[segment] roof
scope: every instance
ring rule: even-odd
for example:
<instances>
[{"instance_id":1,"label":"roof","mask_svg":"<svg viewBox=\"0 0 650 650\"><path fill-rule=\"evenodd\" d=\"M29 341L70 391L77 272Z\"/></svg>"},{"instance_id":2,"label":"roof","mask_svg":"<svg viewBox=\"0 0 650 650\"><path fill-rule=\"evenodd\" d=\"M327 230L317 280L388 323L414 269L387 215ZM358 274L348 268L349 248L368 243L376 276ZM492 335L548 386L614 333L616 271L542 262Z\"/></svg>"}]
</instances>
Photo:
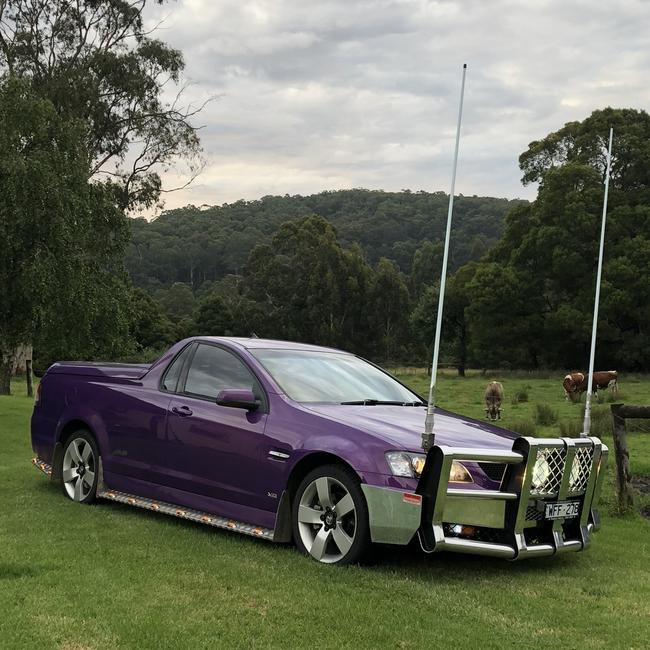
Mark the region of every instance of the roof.
<instances>
[{"instance_id":1,"label":"roof","mask_svg":"<svg viewBox=\"0 0 650 650\"><path fill-rule=\"evenodd\" d=\"M256 338L234 337L220 337L202 336L197 338L203 340L219 342L229 342L238 345L247 349L275 349L298 350L305 350L325 352L330 352L347 353L346 351L338 349L321 346L305 343L280 340Z\"/></svg>"}]
</instances>

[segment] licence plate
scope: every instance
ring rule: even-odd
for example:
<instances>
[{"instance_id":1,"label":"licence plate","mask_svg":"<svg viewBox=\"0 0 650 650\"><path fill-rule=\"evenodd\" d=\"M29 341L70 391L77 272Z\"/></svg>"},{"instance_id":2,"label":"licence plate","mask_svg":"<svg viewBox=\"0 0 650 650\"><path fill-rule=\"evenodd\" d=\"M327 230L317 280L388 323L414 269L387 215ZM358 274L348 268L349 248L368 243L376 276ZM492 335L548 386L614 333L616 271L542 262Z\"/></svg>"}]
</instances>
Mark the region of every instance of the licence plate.
<instances>
[{"instance_id":1,"label":"licence plate","mask_svg":"<svg viewBox=\"0 0 650 650\"><path fill-rule=\"evenodd\" d=\"M545 518L549 520L576 518L579 514L579 501L558 501L560 502L548 503L545 504Z\"/></svg>"}]
</instances>

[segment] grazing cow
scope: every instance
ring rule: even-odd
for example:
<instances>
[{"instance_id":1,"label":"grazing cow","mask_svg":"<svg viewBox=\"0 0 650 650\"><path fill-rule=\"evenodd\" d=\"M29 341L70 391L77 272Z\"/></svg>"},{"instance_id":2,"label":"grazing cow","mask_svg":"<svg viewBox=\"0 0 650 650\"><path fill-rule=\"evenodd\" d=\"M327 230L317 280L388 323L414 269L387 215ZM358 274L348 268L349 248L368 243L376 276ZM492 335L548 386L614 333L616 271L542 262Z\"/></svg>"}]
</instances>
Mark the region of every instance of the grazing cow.
<instances>
[{"instance_id":1,"label":"grazing cow","mask_svg":"<svg viewBox=\"0 0 650 650\"><path fill-rule=\"evenodd\" d=\"M580 398L581 392L579 392L579 387L585 382L585 375L579 371L574 373L570 373L566 375L563 381L563 386L566 400L576 401Z\"/></svg>"},{"instance_id":2,"label":"grazing cow","mask_svg":"<svg viewBox=\"0 0 650 650\"><path fill-rule=\"evenodd\" d=\"M567 400L578 401L583 393L587 391L588 387L588 376L583 373L577 372L566 375L563 382L563 386ZM593 373L593 391L595 394L599 390L610 388L615 395L618 391L617 376L617 371L598 371Z\"/></svg>"},{"instance_id":3,"label":"grazing cow","mask_svg":"<svg viewBox=\"0 0 650 650\"><path fill-rule=\"evenodd\" d=\"M488 384L484 393L486 417L493 421L501 418L501 406L504 396L504 392L502 384L496 381L493 381Z\"/></svg>"}]
</instances>

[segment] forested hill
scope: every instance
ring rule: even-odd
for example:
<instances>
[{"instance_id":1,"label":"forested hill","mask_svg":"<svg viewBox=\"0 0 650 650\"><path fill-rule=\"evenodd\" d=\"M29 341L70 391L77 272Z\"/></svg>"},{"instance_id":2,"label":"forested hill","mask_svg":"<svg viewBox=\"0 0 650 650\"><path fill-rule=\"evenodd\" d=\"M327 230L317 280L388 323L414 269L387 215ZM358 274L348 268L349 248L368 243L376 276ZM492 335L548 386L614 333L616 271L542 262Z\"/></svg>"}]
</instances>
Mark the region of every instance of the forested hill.
<instances>
[{"instance_id":1,"label":"forested hill","mask_svg":"<svg viewBox=\"0 0 650 650\"><path fill-rule=\"evenodd\" d=\"M335 226L340 241L346 248L358 243L369 262L374 263L382 256L394 260L404 272L409 272L415 252L424 241L442 242L448 205L448 195L443 192L390 192L356 189L324 192L309 196L269 196L256 201L241 201L220 206L197 208L193 206L167 211L154 221L132 219L132 240L126 255L126 264L135 285L148 288L180 282L188 283L196 290L203 282L216 280L227 274L241 272L253 247L269 240L283 222L315 214L323 217ZM453 271L471 260L477 260L501 238L505 213L513 206L523 201L461 195L456 199L450 264Z\"/></svg>"}]
</instances>

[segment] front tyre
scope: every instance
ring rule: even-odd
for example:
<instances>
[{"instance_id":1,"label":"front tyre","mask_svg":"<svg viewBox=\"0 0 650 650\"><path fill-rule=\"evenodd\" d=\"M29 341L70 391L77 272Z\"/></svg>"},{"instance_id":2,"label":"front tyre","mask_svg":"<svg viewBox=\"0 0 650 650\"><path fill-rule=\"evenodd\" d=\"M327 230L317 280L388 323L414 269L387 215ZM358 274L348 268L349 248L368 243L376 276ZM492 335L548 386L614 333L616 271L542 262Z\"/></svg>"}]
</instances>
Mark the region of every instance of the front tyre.
<instances>
[{"instance_id":1,"label":"front tyre","mask_svg":"<svg viewBox=\"0 0 650 650\"><path fill-rule=\"evenodd\" d=\"M359 483L359 479L354 472L342 466L329 465L314 469L301 482L293 499L292 512L294 539L299 550L320 562L341 565L360 562L370 543L367 505Z\"/></svg>"},{"instance_id":2,"label":"front tyre","mask_svg":"<svg viewBox=\"0 0 650 650\"><path fill-rule=\"evenodd\" d=\"M90 432L82 429L75 432L69 437L64 446L62 457L61 473L63 490L64 494L74 501L85 504L91 503L95 500L99 471L99 453L96 442Z\"/></svg>"}]
</instances>

